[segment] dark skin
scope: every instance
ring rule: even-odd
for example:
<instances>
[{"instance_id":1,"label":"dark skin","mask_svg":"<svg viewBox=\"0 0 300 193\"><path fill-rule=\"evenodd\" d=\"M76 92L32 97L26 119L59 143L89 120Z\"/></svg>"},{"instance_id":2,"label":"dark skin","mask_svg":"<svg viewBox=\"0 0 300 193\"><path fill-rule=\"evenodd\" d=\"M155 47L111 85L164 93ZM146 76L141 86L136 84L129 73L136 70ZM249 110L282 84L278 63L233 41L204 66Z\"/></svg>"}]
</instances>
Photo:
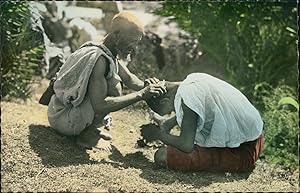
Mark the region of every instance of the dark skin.
<instances>
[{"instance_id":1,"label":"dark skin","mask_svg":"<svg viewBox=\"0 0 300 193\"><path fill-rule=\"evenodd\" d=\"M196 132L197 121L198 115L184 104L184 102L182 102L183 116L182 124L180 129L180 135L178 136L173 135L168 132L164 132L168 130L170 131L170 129L164 129L164 130L158 127L154 128L156 129L146 130L142 131L142 135L147 141L159 140L166 144L166 145L170 145L186 153L191 153L193 149L194 145L194 140ZM170 121L174 121L174 117L173 116L170 120Z\"/></svg>"},{"instance_id":2,"label":"dark skin","mask_svg":"<svg viewBox=\"0 0 300 193\"><path fill-rule=\"evenodd\" d=\"M78 137L77 144L85 148L98 147L102 149L109 150L111 149L110 142L100 139L97 129L101 124L103 119L108 113L117 111L139 101L148 99L154 96L158 96L166 92L166 88L160 85L158 79L152 78L142 81L132 73L129 70L125 65L118 63L119 70L118 74L119 78L105 79L105 73L108 67L108 63L105 58L101 56L98 59L91 74L88 87L88 95L95 113L94 121L91 126L87 127ZM126 33L112 32L107 35L104 41L105 46L111 51L114 56L123 59L130 53L141 39L142 33L137 31L134 33ZM136 91L127 95L122 95L122 89L120 81L121 81L129 88Z\"/></svg>"},{"instance_id":3,"label":"dark skin","mask_svg":"<svg viewBox=\"0 0 300 193\"><path fill-rule=\"evenodd\" d=\"M88 88L88 92L92 105L94 108L95 113L100 119L102 122L102 118L109 113L119 110L129 105L141 100L145 100L155 95L159 95L167 91L157 84L150 84L137 92L131 93L127 95L119 96L108 96L107 80L105 78L104 74L106 70L106 64L105 66L106 60L102 57L100 57L97 62L91 75L89 84ZM130 77L130 74L126 74L124 69L120 70L120 74L121 78L125 76L121 74L124 73L127 79L128 80L124 82L126 86L139 88L139 82L136 83L130 80L134 79Z\"/></svg>"},{"instance_id":4,"label":"dark skin","mask_svg":"<svg viewBox=\"0 0 300 193\"><path fill-rule=\"evenodd\" d=\"M165 118L156 113L152 111L151 113L150 111L150 116L152 120L153 120L157 123L161 130L162 130L167 133L169 133L174 126L175 128L176 124L177 126L176 115L174 115L168 118Z\"/></svg>"},{"instance_id":5,"label":"dark skin","mask_svg":"<svg viewBox=\"0 0 300 193\"><path fill-rule=\"evenodd\" d=\"M203 154L196 151L200 150L198 149L195 150L195 138L197 130L197 124L201 125L202 121L199 117L198 114L186 105L184 100L182 98L181 102L181 106L183 114L180 130L180 135L178 136L173 135L167 132L171 125L165 123L172 122L174 117L166 121L162 120L161 116L155 119L159 126L151 126L142 128L141 133L146 141L160 140L160 141L169 146L160 148L155 152L154 159L156 164L161 167L168 167L168 160L170 161L176 159L176 152L169 154L168 153L170 147L174 147L178 150L187 154L184 157L189 159L185 159L182 157L185 161L181 162L177 162L177 164L183 164L189 165L193 167L192 161L206 154L206 153ZM167 86L168 91L169 92L156 99L152 99L147 101L147 103L151 109L160 115L164 115L169 113L175 110L174 105L174 99L178 89L175 85L173 92L170 91L170 87ZM234 157L239 161L240 157L238 156L244 157L245 154L239 154L238 152L234 152ZM250 150L243 150L239 149L238 151L244 151L250 154ZM194 158L194 151L200 153ZM227 161L231 164L233 164L232 160ZM251 163L252 164L255 162L252 158ZM213 156L209 152L208 156ZM252 154L255 155L255 149ZM180 93L176 96L180 97ZM222 168L221 164L218 165ZM223 147L218 149L224 149ZM179 153L178 155L181 157Z\"/></svg>"}]
</instances>

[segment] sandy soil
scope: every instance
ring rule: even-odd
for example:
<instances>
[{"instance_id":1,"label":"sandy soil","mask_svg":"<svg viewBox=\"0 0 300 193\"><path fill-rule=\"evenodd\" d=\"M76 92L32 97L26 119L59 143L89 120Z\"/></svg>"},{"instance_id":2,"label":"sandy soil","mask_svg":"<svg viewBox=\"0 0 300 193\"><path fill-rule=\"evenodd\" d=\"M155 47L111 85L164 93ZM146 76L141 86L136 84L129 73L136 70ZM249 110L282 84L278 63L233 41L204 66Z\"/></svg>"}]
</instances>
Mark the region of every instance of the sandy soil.
<instances>
[{"instance_id":1,"label":"sandy soil","mask_svg":"<svg viewBox=\"0 0 300 193\"><path fill-rule=\"evenodd\" d=\"M44 88L38 87L38 91L29 102L1 102L2 115L1 136L1 192L18 191L77 191L100 192L139 191L193 191L197 192L204 191L273 191L277 192L294 191L299 191L298 179L299 171L291 172L285 171L279 167L267 164L263 161L258 161L256 168L252 173L241 174L231 173L210 173L206 172L188 173L171 171L157 168L153 163L153 155L156 147L136 148L136 141L140 137L139 126L149 121L146 113L136 108L130 108L112 114L114 127L110 131L113 137L114 150L112 154L97 150L87 150L79 149L75 144L73 139L64 137L57 134L49 127L46 114L48 109L36 102Z\"/></svg>"}]
</instances>

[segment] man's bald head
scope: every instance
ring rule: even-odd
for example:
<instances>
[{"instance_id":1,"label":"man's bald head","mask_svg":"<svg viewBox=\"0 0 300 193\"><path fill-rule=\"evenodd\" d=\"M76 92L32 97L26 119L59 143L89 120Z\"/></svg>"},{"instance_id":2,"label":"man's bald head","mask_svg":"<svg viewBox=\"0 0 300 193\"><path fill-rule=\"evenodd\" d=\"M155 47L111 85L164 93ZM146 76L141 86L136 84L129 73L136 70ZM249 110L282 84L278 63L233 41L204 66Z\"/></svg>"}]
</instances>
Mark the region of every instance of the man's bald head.
<instances>
[{"instance_id":1,"label":"man's bald head","mask_svg":"<svg viewBox=\"0 0 300 193\"><path fill-rule=\"evenodd\" d=\"M141 33L144 34L144 28L142 23L136 16L129 12L125 11L124 11L115 15L112 20L111 25L111 30L112 32L119 31L123 32L126 31L136 31Z\"/></svg>"}]
</instances>

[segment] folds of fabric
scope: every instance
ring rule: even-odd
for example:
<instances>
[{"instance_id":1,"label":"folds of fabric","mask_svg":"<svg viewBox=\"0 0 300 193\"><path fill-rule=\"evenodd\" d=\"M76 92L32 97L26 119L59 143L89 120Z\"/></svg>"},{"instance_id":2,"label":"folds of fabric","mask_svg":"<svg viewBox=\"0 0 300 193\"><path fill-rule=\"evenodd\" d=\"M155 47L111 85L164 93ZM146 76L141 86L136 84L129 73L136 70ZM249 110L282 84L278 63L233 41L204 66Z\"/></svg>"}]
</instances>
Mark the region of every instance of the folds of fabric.
<instances>
[{"instance_id":1,"label":"folds of fabric","mask_svg":"<svg viewBox=\"0 0 300 193\"><path fill-rule=\"evenodd\" d=\"M187 78L182 82L177 91L174 102L177 121L180 126L183 118L182 102L198 115L197 128L194 144L204 147L237 147L242 143L256 139L262 134L263 123L260 115L257 110L240 91L224 81L204 73L194 73L187 76Z\"/></svg>"},{"instance_id":2,"label":"folds of fabric","mask_svg":"<svg viewBox=\"0 0 300 193\"><path fill-rule=\"evenodd\" d=\"M88 42L79 49L70 55L57 74L57 79L54 84L54 89L55 95L53 95L48 106L48 119L51 126L59 132L66 135L77 135L85 128L91 124L94 118L94 112L87 93L88 84L90 76L97 61L100 56L104 56L109 62L109 70L106 76L107 80L118 73L118 69L112 56L109 52L107 48L99 47L99 45Z\"/></svg>"}]
</instances>

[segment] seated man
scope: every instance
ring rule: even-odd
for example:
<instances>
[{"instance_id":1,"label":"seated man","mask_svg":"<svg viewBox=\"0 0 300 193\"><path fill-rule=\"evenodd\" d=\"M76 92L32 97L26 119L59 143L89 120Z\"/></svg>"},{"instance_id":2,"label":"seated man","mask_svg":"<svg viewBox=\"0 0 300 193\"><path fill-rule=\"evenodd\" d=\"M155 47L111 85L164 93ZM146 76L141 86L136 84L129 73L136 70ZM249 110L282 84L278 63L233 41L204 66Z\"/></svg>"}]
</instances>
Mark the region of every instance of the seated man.
<instances>
[{"instance_id":1,"label":"seated man","mask_svg":"<svg viewBox=\"0 0 300 193\"><path fill-rule=\"evenodd\" d=\"M152 78L143 82L130 72L126 66L117 61L120 59L126 59L135 48L142 37L144 33L142 24L136 17L128 12L121 12L113 18L110 31L105 38L103 44L95 42L88 42L81 46L80 48L70 55L59 71L53 86L54 93L52 96L48 106L48 118L50 126L62 134L70 136L77 136L77 144L85 148L91 148L97 146L100 148L110 149L110 143L100 139L98 128L103 125L103 119L107 114L121 109L139 101L148 99L153 96L158 96L166 91L164 87L159 85L159 80ZM123 83L131 89L137 91L126 95L122 96L122 83Z\"/></svg>"},{"instance_id":2,"label":"seated man","mask_svg":"<svg viewBox=\"0 0 300 193\"><path fill-rule=\"evenodd\" d=\"M226 82L204 73L194 73L189 75L183 82L166 82L167 93L158 97L147 100L149 107L154 111L161 115L167 114L175 110L176 116L164 121L161 119L156 119L159 123L159 127L155 125L143 126L141 131L142 135L146 141L160 140L168 146L157 150L154 157L156 163L161 166L176 170L191 171L221 171L244 172L253 170L263 146L263 122L259 113L256 109L241 92ZM180 130L180 135L176 136L169 133L172 127L176 126L176 119Z\"/></svg>"}]
</instances>

